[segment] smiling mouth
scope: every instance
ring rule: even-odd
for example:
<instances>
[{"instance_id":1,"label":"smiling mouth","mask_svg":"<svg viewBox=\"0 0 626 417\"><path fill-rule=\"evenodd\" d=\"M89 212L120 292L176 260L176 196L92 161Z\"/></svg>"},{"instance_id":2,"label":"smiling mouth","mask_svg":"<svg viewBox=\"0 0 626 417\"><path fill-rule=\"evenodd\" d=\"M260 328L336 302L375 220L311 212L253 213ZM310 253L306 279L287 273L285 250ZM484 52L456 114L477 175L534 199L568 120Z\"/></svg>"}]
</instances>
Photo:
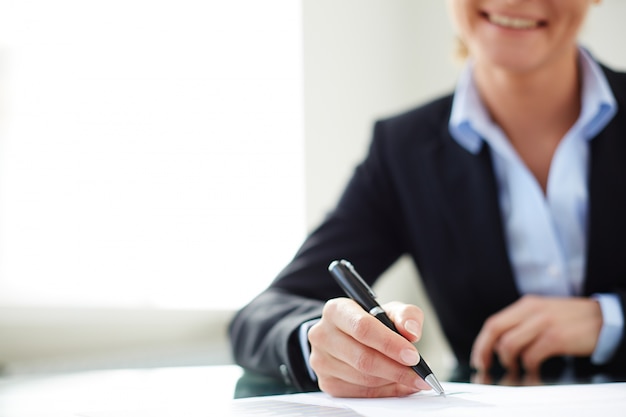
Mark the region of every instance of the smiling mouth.
<instances>
[{"instance_id":1,"label":"smiling mouth","mask_svg":"<svg viewBox=\"0 0 626 417\"><path fill-rule=\"evenodd\" d=\"M493 13L481 12L481 15L491 23L504 28L522 30L527 30L534 29L547 26L547 22L540 20L530 19L526 18L512 17L501 15Z\"/></svg>"}]
</instances>

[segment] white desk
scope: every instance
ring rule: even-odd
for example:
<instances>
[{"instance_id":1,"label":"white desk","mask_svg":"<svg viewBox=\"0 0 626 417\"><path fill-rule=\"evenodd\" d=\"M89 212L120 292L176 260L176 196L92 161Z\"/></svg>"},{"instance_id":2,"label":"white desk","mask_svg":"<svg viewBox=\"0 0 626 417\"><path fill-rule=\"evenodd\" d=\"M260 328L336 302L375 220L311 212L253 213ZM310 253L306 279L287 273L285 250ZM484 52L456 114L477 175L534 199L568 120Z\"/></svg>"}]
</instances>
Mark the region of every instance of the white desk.
<instances>
[{"instance_id":1,"label":"white desk","mask_svg":"<svg viewBox=\"0 0 626 417\"><path fill-rule=\"evenodd\" d=\"M60 417L97 416L101 415L127 417L149 416L154 417L168 416L185 417L191 416L220 417L220 409L226 409L234 396L236 385L243 372L238 366L211 366L128 370L110 370L58 375L10 377L0 379L0 417Z\"/></svg>"}]
</instances>

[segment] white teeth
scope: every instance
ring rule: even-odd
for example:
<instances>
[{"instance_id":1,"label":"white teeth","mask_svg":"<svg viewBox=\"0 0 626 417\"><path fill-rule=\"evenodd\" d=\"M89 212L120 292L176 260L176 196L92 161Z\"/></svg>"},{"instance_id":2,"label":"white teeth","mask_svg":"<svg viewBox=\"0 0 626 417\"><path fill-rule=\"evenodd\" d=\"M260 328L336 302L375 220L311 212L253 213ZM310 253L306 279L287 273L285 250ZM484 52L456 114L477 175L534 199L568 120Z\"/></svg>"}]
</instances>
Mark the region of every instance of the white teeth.
<instances>
[{"instance_id":1,"label":"white teeth","mask_svg":"<svg viewBox=\"0 0 626 417\"><path fill-rule=\"evenodd\" d=\"M505 16L490 14L488 17L490 22L500 26L516 29L530 29L535 28L539 26L539 22L535 20L526 19L520 18L514 18Z\"/></svg>"}]
</instances>

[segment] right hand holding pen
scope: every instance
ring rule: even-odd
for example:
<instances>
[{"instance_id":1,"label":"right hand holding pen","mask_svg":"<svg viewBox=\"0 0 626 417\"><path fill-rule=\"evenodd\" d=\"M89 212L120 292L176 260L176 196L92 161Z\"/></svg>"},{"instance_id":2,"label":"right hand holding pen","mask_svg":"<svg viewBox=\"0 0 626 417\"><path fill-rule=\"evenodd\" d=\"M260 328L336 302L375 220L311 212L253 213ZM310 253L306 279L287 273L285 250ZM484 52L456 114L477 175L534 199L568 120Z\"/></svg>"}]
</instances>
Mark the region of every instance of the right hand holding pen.
<instances>
[{"instance_id":1,"label":"right hand holding pen","mask_svg":"<svg viewBox=\"0 0 626 417\"><path fill-rule=\"evenodd\" d=\"M383 306L402 336L391 331L387 327L349 298L337 298L328 301L325 305L321 320L310 329L308 336L311 347L310 365L317 375L319 388L326 393L338 397L379 397L406 396L424 389L428 391L431 387L408 367L414 365L419 361L419 355L412 343L420 339L423 320L423 313L418 307L400 303L389 303Z\"/></svg>"}]
</instances>

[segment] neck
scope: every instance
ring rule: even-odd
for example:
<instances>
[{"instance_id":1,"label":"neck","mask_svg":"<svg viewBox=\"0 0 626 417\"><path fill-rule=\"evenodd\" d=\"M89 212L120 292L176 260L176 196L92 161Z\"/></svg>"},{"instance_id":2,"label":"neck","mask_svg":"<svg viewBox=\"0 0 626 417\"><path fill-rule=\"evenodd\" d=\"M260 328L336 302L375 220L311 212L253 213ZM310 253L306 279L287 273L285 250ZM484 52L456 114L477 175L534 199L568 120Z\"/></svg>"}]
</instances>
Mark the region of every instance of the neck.
<instances>
[{"instance_id":1,"label":"neck","mask_svg":"<svg viewBox=\"0 0 626 417\"><path fill-rule=\"evenodd\" d=\"M578 53L576 49L540 69L530 71L518 72L476 64L474 74L477 87L486 106L495 122L499 124L514 144L521 137L527 138L530 130L535 129L545 135L549 133L559 138L566 133L578 117L580 110L580 77L577 61Z\"/></svg>"},{"instance_id":2,"label":"neck","mask_svg":"<svg viewBox=\"0 0 626 417\"><path fill-rule=\"evenodd\" d=\"M536 70L523 72L508 71L503 69L476 65L474 74L477 87L494 122L500 126L521 158L537 180L544 193L546 192L551 161L560 141L578 118L581 106L580 92L581 88L579 69L576 52Z\"/></svg>"}]
</instances>

